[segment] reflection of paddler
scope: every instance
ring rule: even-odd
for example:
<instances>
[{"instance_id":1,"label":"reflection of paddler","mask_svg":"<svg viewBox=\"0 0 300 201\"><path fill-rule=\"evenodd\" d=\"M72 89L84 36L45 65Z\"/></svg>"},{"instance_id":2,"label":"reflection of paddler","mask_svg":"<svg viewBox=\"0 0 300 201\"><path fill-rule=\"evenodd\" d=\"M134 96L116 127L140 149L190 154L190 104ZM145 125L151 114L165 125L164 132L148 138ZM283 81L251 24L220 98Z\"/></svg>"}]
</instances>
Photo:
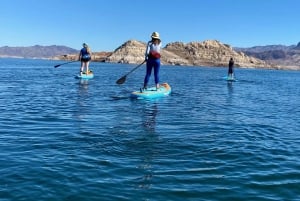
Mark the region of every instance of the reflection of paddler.
<instances>
[{"instance_id":1,"label":"reflection of paddler","mask_svg":"<svg viewBox=\"0 0 300 201\"><path fill-rule=\"evenodd\" d=\"M155 103L154 105L150 107L152 108L145 108L145 119L143 124L145 128L149 129L150 130L155 130L156 122L156 116L158 111L157 110L157 106Z\"/></svg>"}]
</instances>

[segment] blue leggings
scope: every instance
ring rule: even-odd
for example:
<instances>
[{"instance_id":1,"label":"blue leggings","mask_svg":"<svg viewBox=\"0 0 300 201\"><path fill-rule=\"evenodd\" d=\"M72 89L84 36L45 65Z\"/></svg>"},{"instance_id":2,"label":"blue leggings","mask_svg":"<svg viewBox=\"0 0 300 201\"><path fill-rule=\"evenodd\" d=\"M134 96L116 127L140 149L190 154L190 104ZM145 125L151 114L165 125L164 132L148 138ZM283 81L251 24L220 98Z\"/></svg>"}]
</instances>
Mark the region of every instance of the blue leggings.
<instances>
[{"instance_id":1,"label":"blue leggings","mask_svg":"<svg viewBox=\"0 0 300 201\"><path fill-rule=\"evenodd\" d=\"M152 69L153 67L154 71L154 76L155 84L158 84L159 82L159 75L160 63L160 59L153 59L151 58L147 60L146 69L146 74L144 80L144 87L146 87L149 81L151 75Z\"/></svg>"}]
</instances>

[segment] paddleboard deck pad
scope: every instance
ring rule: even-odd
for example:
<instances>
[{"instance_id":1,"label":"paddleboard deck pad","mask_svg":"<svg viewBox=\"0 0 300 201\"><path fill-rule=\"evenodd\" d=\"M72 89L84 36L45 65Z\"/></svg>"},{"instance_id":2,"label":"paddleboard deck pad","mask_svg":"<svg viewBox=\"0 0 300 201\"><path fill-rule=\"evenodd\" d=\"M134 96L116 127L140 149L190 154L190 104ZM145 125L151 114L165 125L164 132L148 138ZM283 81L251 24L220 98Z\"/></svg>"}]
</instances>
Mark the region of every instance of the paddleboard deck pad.
<instances>
[{"instance_id":1,"label":"paddleboard deck pad","mask_svg":"<svg viewBox=\"0 0 300 201\"><path fill-rule=\"evenodd\" d=\"M75 78L80 79L92 79L94 76L93 72L90 71L88 74L84 73L80 74L82 75L79 74L75 76Z\"/></svg>"},{"instance_id":2,"label":"paddleboard deck pad","mask_svg":"<svg viewBox=\"0 0 300 201\"><path fill-rule=\"evenodd\" d=\"M140 89L139 91L135 91L130 94L131 99L132 98L139 99L149 99L162 97L167 96L171 93L171 88L168 83L162 83L158 89L155 88L157 87L152 87L145 89Z\"/></svg>"}]
</instances>

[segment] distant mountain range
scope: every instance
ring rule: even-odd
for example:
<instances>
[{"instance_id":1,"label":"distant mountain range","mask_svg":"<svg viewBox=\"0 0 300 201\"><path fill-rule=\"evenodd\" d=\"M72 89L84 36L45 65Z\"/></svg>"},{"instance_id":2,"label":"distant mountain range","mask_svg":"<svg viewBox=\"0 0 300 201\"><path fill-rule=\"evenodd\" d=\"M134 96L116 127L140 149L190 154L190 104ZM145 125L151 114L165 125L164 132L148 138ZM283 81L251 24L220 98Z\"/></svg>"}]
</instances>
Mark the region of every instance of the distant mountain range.
<instances>
[{"instance_id":1,"label":"distant mountain range","mask_svg":"<svg viewBox=\"0 0 300 201\"><path fill-rule=\"evenodd\" d=\"M46 46L34 45L36 46L22 47L10 47L6 46L0 47L0 57L11 57L30 58L49 58L60 55L74 54L77 53L78 55L79 50L74 49L64 46L60 46L54 45L50 46Z\"/></svg>"},{"instance_id":2,"label":"distant mountain range","mask_svg":"<svg viewBox=\"0 0 300 201\"><path fill-rule=\"evenodd\" d=\"M296 45L287 46L281 45L277 45L257 46L249 48L233 48L237 51L239 51L244 53L249 56L252 56L259 59L266 61L266 62L275 64L281 66L288 66L292 67L295 66L299 68L300 66L300 42Z\"/></svg>"},{"instance_id":3,"label":"distant mountain range","mask_svg":"<svg viewBox=\"0 0 300 201\"><path fill-rule=\"evenodd\" d=\"M275 45L257 46L246 48L233 47L232 50L238 53L241 52L247 56L261 60L265 62L269 65L276 66L279 68L290 69L295 69L300 70L300 42L296 45L287 46L283 45ZM9 57L32 58L62 59L70 59L69 55L78 55L79 50L78 50L64 46L53 45L51 46L46 46L34 45L36 46L22 47L10 47L6 46L0 47L0 57ZM180 51L185 51L187 47L185 47L183 43L175 42L166 45L165 50L171 51L172 46L172 51L176 49L176 56L180 56L177 58L181 58L181 54L187 56L185 52L180 53ZM95 54L99 61L104 61L109 62L109 60L116 51L120 49L122 45L113 52L100 52ZM211 51L214 51L216 55L217 53L224 50L224 46L217 45L223 49L218 50L218 46ZM206 50L205 48L201 50L201 47L198 51L201 56L201 51ZM188 45L192 46L188 48L194 48L189 42ZM182 65L190 63L185 61ZM210 61L213 63L219 61ZM229 45L223 44L226 46L230 47Z\"/></svg>"}]
</instances>

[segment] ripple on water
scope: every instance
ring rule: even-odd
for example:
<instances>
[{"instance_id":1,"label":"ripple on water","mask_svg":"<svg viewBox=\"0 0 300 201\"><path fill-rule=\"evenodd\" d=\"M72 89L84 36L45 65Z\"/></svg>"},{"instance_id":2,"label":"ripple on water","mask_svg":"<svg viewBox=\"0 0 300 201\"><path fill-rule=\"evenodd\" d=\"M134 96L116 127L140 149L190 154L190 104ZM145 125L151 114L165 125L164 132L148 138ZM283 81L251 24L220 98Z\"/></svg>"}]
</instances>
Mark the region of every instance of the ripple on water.
<instances>
[{"instance_id":1,"label":"ripple on water","mask_svg":"<svg viewBox=\"0 0 300 201\"><path fill-rule=\"evenodd\" d=\"M0 174L0 197L5 200L128 200L296 200L300 193L298 187L300 183L299 138L300 119L298 86L300 81L298 72L237 69L238 82L228 83L221 79L226 72L226 68L198 68L167 66L161 71L161 80L167 80L173 91L169 97L155 100L132 100L127 97L129 93L138 88L144 76L144 71L137 71L129 77L124 85L114 85L115 81L121 76L120 70L129 72L134 66L116 64L92 63L96 78L84 83L74 79L74 71L78 66L71 64L62 68L53 69L53 61L23 61L16 66L17 60L6 60L8 66L13 67L13 72L5 66L1 66L3 74L3 82L0 87Z\"/></svg>"}]
</instances>

